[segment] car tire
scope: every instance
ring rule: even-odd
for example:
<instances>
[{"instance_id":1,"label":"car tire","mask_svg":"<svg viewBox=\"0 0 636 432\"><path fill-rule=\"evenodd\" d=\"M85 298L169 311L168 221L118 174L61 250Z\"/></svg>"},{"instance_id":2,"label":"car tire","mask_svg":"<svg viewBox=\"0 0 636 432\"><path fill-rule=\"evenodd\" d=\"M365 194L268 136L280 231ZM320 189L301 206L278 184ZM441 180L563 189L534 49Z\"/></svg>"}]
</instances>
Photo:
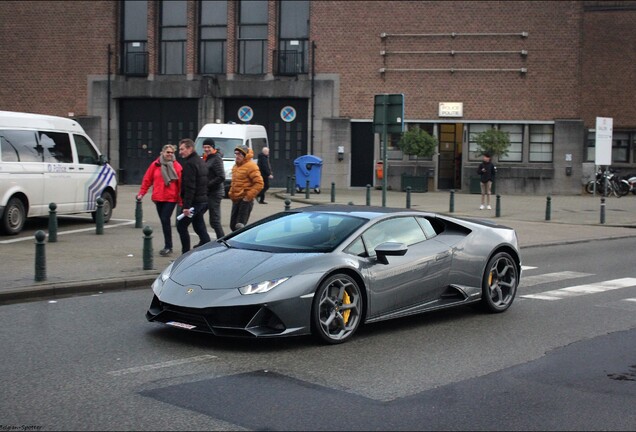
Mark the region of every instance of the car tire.
<instances>
[{"instance_id":1,"label":"car tire","mask_svg":"<svg viewBox=\"0 0 636 432\"><path fill-rule=\"evenodd\" d=\"M363 315L363 301L359 286L353 278L345 274L335 274L326 279L320 286L316 292L312 308L312 333L321 341L328 344L339 344L347 341L352 337L360 325Z\"/></svg>"},{"instance_id":2,"label":"car tire","mask_svg":"<svg viewBox=\"0 0 636 432\"><path fill-rule=\"evenodd\" d=\"M8 202L4 209L4 212L2 218L2 229L5 234L10 235L16 235L22 230L26 221L26 211L25 206L22 200L16 197L12 197Z\"/></svg>"},{"instance_id":3,"label":"car tire","mask_svg":"<svg viewBox=\"0 0 636 432\"><path fill-rule=\"evenodd\" d=\"M495 313L504 312L510 307L514 300L519 282L518 268L513 258L506 252L499 252L492 257L488 262L482 280L482 297L481 304L482 308L488 312Z\"/></svg>"},{"instance_id":4,"label":"car tire","mask_svg":"<svg viewBox=\"0 0 636 432\"><path fill-rule=\"evenodd\" d=\"M113 211L114 204L114 200L110 192L104 191L100 197L104 200L102 209L104 217L103 221L106 223L111 219ZM96 212L92 212L91 214L93 221L96 221Z\"/></svg>"}]
</instances>

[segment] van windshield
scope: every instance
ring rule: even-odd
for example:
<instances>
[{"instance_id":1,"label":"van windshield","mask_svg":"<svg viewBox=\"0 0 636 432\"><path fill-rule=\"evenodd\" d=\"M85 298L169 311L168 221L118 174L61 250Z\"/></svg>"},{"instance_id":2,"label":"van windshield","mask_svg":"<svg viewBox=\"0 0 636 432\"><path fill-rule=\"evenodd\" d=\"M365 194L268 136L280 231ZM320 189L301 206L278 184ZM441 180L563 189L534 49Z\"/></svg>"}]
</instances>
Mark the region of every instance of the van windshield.
<instances>
[{"instance_id":1,"label":"van windshield","mask_svg":"<svg viewBox=\"0 0 636 432\"><path fill-rule=\"evenodd\" d=\"M212 139L214 140L216 149L221 152L222 157L225 158L234 159L234 149L238 146L243 145L243 140L239 138L231 138L213 137ZM203 142L207 137L197 137L195 144L195 148L197 153L202 156L203 154Z\"/></svg>"}]
</instances>

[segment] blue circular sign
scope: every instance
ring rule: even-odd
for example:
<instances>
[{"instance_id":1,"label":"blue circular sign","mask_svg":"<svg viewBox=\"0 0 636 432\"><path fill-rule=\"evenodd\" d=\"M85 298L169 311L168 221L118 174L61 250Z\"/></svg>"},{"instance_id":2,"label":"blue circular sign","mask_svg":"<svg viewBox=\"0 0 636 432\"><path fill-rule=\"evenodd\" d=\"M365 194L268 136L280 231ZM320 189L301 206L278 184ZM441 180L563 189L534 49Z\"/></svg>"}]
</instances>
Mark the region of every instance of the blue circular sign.
<instances>
[{"instance_id":1,"label":"blue circular sign","mask_svg":"<svg viewBox=\"0 0 636 432\"><path fill-rule=\"evenodd\" d=\"M296 109L291 106L286 106L281 110L280 115L283 121L287 122L291 122L295 120L296 116Z\"/></svg>"},{"instance_id":2,"label":"blue circular sign","mask_svg":"<svg viewBox=\"0 0 636 432\"><path fill-rule=\"evenodd\" d=\"M243 106L239 108L238 112L238 116L240 120L244 122L248 122L252 120L254 113L253 109L249 106Z\"/></svg>"}]
</instances>

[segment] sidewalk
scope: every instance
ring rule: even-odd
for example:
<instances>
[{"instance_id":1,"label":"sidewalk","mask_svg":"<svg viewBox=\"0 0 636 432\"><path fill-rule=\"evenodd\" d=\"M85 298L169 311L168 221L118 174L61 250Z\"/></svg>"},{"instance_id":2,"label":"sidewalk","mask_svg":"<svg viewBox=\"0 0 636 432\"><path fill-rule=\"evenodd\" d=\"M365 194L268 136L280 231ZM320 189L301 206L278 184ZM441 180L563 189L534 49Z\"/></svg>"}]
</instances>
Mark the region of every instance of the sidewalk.
<instances>
[{"instance_id":1,"label":"sidewalk","mask_svg":"<svg viewBox=\"0 0 636 432\"><path fill-rule=\"evenodd\" d=\"M95 235L95 226L89 216L59 217L58 242L46 244L46 281L35 283L35 242L32 230L16 236L0 236L0 249L3 258L0 262L0 304L31 299L133 288L148 287L160 272L179 255L180 244L177 232L173 229L174 254L170 257L160 257L157 252L163 247L161 230L155 207L149 199L143 201L143 225L153 227L153 270L143 270L143 230L135 227L135 196L139 186L122 184L118 191L118 203L111 220L105 227L103 235ZM450 213L451 193L445 192L412 193L410 202L413 209L449 214L459 217L471 217L489 219L517 230L521 249L546 245L579 243L597 239L636 237L636 196L629 195L620 199L612 197L605 199L605 224L600 224L601 200L599 196L552 196L550 202L550 220L546 221L547 196L501 196L499 202L500 217L496 217L496 197L492 198L492 210L479 210L480 196L474 194L454 193L454 211ZM328 188L320 194L311 193L307 200L304 192L290 196L280 189L270 189L266 205L255 204L251 217L251 222L285 209L285 199L290 199L291 208L315 204L331 204L331 192ZM335 203L342 204L367 205L367 188L335 190ZM406 192L386 191L386 206L406 208ZM222 204L222 220L225 232L229 232L230 200L224 200ZM382 206L382 190L370 189L370 204ZM47 231L46 218L35 224L35 228ZM76 222L70 229L68 220L81 223L79 230Z\"/></svg>"}]
</instances>

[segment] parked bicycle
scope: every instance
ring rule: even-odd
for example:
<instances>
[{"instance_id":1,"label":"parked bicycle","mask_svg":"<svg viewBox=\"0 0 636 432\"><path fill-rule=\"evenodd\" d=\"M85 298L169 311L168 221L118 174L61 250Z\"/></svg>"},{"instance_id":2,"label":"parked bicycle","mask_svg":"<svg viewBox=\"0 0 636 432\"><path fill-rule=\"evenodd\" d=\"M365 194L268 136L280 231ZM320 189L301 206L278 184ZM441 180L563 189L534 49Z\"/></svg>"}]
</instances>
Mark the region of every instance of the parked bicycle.
<instances>
[{"instance_id":1,"label":"parked bicycle","mask_svg":"<svg viewBox=\"0 0 636 432\"><path fill-rule=\"evenodd\" d=\"M617 175L618 171L611 169L604 172L600 170L596 171L596 180L591 180L587 183L585 188L588 193L592 194L596 192L598 194L606 197L612 195L619 198L629 193L631 188L630 184L627 180L623 179Z\"/></svg>"}]
</instances>

